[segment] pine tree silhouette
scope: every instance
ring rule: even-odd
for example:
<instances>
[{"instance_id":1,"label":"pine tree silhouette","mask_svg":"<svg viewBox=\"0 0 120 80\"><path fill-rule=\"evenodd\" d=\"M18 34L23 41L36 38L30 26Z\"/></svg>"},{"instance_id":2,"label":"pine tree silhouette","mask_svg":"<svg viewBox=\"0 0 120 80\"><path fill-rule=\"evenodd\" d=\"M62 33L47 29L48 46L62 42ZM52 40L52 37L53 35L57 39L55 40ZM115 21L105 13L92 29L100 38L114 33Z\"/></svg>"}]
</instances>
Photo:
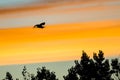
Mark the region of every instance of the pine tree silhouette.
<instances>
[{"instance_id":1,"label":"pine tree silhouette","mask_svg":"<svg viewBox=\"0 0 120 80\"><path fill-rule=\"evenodd\" d=\"M6 78L4 79L9 80L13 80L12 75L8 72L6 72Z\"/></svg>"},{"instance_id":2,"label":"pine tree silhouette","mask_svg":"<svg viewBox=\"0 0 120 80\"><path fill-rule=\"evenodd\" d=\"M120 64L117 58L114 59L113 58L111 63L112 67L112 72L116 73L115 74L114 78L117 80L120 80Z\"/></svg>"},{"instance_id":3,"label":"pine tree silhouette","mask_svg":"<svg viewBox=\"0 0 120 80\"><path fill-rule=\"evenodd\" d=\"M75 65L76 66L72 66L68 71L68 74L65 76L63 76L64 80L114 80L111 78L111 74L112 76L115 72L117 74L115 75L119 78L117 79L120 80L119 75L120 77L120 62L119 64L118 59L113 59L111 65L112 65L112 69L110 69L110 64L108 59L105 59L104 54L100 49L97 55L97 53L93 53L93 59L90 59L90 58L85 51L82 51L82 54L80 62L77 60L74 61ZM117 80L116 78L115 80Z\"/></svg>"},{"instance_id":4,"label":"pine tree silhouette","mask_svg":"<svg viewBox=\"0 0 120 80\"><path fill-rule=\"evenodd\" d=\"M45 68L47 67L42 67L42 70L41 68L37 68L37 71L36 80L58 80L56 77L55 72L51 72L47 69Z\"/></svg>"}]
</instances>

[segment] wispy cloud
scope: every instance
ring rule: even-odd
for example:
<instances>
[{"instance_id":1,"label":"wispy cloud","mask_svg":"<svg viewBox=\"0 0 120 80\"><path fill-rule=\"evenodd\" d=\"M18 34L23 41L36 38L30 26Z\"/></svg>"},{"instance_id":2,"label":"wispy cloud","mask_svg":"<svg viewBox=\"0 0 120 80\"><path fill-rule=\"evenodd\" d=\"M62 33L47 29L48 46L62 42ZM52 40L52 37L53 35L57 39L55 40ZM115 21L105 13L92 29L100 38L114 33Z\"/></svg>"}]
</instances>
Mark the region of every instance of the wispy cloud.
<instances>
[{"instance_id":1,"label":"wispy cloud","mask_svg":"<svg viewBox=\"0 0 120 80\"><path fill-rule=\"evenodd\" d=\"M120 12L119 8L120 6L117 4L120 4L120 2L118 1L101 1L100 3L95 1L96 2L92 2L80 3L82 2L75 3L71 3L57 4L52 4L48 3L43 5L39 5L39 3L34 3L37 5L33 5L31 2L31 6L24 6L20 8L14 8L10 9L0 10L0 18L1 16L0 23L1 23L0 26L2 28L19 27L23 26L27 26L31 25L32 26L37 23L39 23L43 21L46 21L47 24L56 24L76 22L84 22L100 20L107 20L120 19L120 15L119 17Z\"/></svg>"}]
</instances>

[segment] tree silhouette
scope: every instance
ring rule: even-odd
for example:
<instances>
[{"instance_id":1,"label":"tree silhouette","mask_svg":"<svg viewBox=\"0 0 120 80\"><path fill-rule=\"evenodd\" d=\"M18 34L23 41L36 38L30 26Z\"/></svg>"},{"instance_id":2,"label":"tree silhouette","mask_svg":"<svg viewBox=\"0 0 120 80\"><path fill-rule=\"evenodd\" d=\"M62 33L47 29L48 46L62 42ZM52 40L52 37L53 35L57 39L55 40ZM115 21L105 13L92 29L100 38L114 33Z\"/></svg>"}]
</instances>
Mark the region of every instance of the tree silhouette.
<instances>
[{"instance_id":1,"label":"tree silhouette","mask_svg":"<svg viewBox=\"0 0 120 80\"><path fill-rule=\"evenodd\" d=\"M27 70L26 66L24 66L22 73L24 80L30 80L30 74Z\"/></svg>"},{"instance_id":2,"label":"tree silhouette","mask_svg":"<svg viewBox=\"0 0 120 80\"><path fill-rule=\"evenodd\" d=\"M6 72L6 78L4 79L9 80L13 80L12 75L8 72Z\"/></svg>"},{"instance_id":3,"label":"tree silhouette","mask_svg":"<svg viewBox=\"0 0 120 80\"><path fill-rule=\"evenodd\" d=\"M42 67L42 70L41 68L37 68L37 71L36 80L58 80L56 77L55 72L51 72L47 69L45 68L47 67Z\"/></svg>"},{"instance_id":4,"label":"tree silhouette","mask_svg":"<svg viewBox=\"0 0 120 80\"><path fill-rule=\"evenodd\" d=\"M47 69L46 68L46 67L39 68L38 66L37 71L36 77L34 74L29 75L31 74L27 71L27 69L25 65L22 72L22 73L24 80L58 80L56 77L55 72L51 72Z\"/></svg>"},{"instance_id":5,"label":"tree silhouette","mask_svg":"<svg viewBox=\"0 0 120 80\"><path fill-rule=\"evenodd\" d=\"M78 78L74 67L71 67L68 71L69 74L67 76L63 76L64 80L78 80Z\"/></svg>"},{"instance_id":6,"label":"tree silhouette","mask_svg":"<svg viewBox=\"0 0 120 80\"><path fill-rule=\"evenodd\" d=\"M31 80L36 80L35 75L33 74L31 74Z\"/></svg>"},{"instance_id":7,"label":"tree silhouette","mask_svg":"<svg viewBox=\"0 0 120 80\"><path fill-rule=\"evenodd\" d=\"M112 59L111 63L112 67L112 72L116 73L115 74L114 77L116 80L120 80L120 64L117 58L113 59Z\"/></svg>"},{"instance_id":8,"label":"tree silhouette","mask_svg":"<svg viewBox=\"0 0 120 80\"><path fill-rule=\"evenodd\" d=\"M113 80L111 77L112 74L115 73L116 73L116 74L118 78L118 80L120 80L119 76L120 74L120 62L119 64L118 59L113 59L111 65L112 65L112 69L110 69L110 64L108 59L105 59L104 54L100 49L97 55L97 53L93 53L93 59L89 59L91 58L88 56L86 52L82 51L82 54L80 62L77 60L74 61L75 65L76 66L72 66L68 71L68 74L65 76L63 76L64 80Z\"/></svg>"},{"instance_id":9,"label":"tree silhouette","mask_svg":"<svg viewBox=\"0 0 120 80\"><path fill-rule=\"evenodd\" d=\"M108 59L106 59L104 58L104 54L100 49L98 55L95 53L93 54L93 58L95 61L96 75L95 79L96 78L98 80L110 80L111 78L110 67Z\"/></svg>"}]
</instances>

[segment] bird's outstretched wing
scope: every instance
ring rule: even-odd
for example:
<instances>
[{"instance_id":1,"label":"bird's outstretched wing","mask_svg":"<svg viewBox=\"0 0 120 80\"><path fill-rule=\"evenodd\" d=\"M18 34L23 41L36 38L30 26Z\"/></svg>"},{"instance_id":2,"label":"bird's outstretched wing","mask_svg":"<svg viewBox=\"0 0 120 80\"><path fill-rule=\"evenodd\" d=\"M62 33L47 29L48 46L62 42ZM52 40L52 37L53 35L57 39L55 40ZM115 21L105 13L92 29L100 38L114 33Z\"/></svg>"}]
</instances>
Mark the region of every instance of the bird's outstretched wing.
<instances>
[{"instance_id":1,"label":"bird's outstretched wing","mask_svg":"<svg viewBox=\"0 0 120 80\"><path fill-rule=\"evenodd\" d=\"M45 22L41 22L43 23L40 23L40 25L45 25Z\"/></svg>"}]
</instances>

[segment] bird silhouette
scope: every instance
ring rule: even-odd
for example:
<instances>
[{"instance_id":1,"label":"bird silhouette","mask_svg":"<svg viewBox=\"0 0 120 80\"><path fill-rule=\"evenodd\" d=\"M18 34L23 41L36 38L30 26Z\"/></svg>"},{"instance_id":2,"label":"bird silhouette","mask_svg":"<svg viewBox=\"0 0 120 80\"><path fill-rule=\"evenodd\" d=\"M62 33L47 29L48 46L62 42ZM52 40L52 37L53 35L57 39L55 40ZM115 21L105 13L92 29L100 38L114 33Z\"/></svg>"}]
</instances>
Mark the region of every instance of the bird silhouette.
<instances>
[{"instance_id":1,"label":"bird silhouette","mask_svg":"<svg viewBox=\"0 0 120 80\"><path fill-rule=\"evenodd\" d=\"M42 22L42 23L34 25L34 28L46 28L42 25L45 25L45 22Z\"/></svg>"}]
</instances>

